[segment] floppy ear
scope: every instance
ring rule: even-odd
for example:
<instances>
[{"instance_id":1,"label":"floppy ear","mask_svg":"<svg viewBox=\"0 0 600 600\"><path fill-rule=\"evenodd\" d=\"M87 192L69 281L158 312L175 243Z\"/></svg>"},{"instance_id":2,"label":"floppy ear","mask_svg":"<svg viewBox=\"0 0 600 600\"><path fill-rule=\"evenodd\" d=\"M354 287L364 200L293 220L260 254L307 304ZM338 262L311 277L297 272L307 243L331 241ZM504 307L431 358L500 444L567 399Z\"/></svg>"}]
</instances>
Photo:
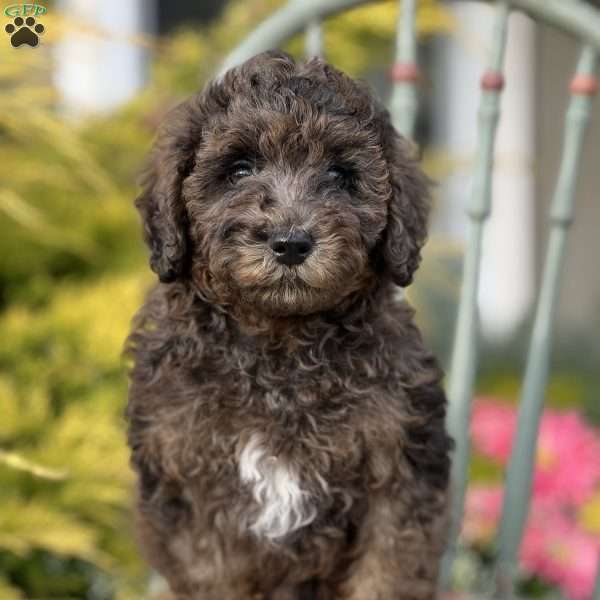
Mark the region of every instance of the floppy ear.
<instances>
[{"instance_id":1,"label":"floppy ear","mask_svg":"<svg viewBox=\"0 0 600 600\"><path fill-rule=\"evenodd\" d=\"M151 251L150 266L162 282L172 282L184 273L188 255L187 216L181 195L182 182L193 168L195 151L201 140L205 112L202 108L202 96L194 96L171 111L159 130L147 168L142 178L142 192L134 203L142 216L144 238Z\"/></svg>"},{"instance_id":2,"label":"floppy ear","mask_svg":"<svg viewBox=\"0 0 600 600\"><path fill-rule=\"evenodd\" d=\"M430 205L429 180L421 170L407 141L398 134L390 122L389 115L385 112L382 135L384 153L388 166L392 191L388 208L388 219L383 241L383 257L384 269L395 283L404 288L412 282L413 275L419 265L421 258L421 249L426 240L427 232L427 223Z\"/></svg>"}]
</instances>

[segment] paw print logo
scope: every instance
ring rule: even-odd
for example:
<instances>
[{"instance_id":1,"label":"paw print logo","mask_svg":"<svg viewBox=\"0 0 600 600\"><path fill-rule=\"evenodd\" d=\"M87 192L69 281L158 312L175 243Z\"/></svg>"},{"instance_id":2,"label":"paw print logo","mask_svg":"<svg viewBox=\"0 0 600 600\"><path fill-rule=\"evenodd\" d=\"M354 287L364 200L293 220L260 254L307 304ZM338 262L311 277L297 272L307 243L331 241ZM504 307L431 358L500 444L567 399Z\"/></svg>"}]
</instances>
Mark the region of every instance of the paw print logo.
<instances>
[{"instance_id":1,"label":"paw print logo","mask_svg":"<svg viewBox=\"0 0 600 600\"><path fill-rule=\"evenodd\" d=\"M36 23L35 17L29 16L24 20L21 16L16 16L13 21L5 26L6 33L10 35L10 41L12 46L16 48L23 45L28 45L35 48L39 43L39 35L43 34L45 27L40 23Z\"/></svg>"}]
</instances>

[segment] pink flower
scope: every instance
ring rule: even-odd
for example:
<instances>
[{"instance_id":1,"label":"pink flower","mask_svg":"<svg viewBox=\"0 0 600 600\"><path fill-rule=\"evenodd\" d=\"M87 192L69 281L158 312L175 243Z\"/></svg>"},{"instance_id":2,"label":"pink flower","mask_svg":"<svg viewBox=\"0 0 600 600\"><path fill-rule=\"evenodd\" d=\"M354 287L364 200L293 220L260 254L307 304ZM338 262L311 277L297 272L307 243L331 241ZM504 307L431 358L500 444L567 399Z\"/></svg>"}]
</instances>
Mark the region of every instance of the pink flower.
<instances>
[{"instance_id":1,"label":"pink flower","mask_svg":"<svg viewBox=\"0 0 600 600\"><path fill-rule=\"evenodd\" d=\"M561 413L547 409L542 417L537 448L536 467L534 477L534 494L547 495L555 499L577 506L590 497L600 482L600 439L595 431L583 422L580 416L574 411ZM482 454L503 464L507 463L510 453L517 420L516 409L510 405L486 399L476 402L473 412L472 425L472 437L475 448Z\"/></svg>"},{"instance_id":2,"label":"pink flower","mask_svg":"<svg viewBox=\"0 0 600 600\"><path fill-rule=\"evenodd\" d=\"M563 413L547 410L542 419L538 443L536 469L534 484L534 495L544 496L576 506L581 504L591 497L600 482L600 440L594 430L585 424L575 411Z\"/></svg>"},{"instance_id":3,"label":"pink flower","mask_svg":"<svg viewBox=\"0 0 600 600\"><path fill-rule=\"evenodd\" d=\"M490 399L482 399L475 402L471 423L471 433L474 447L482 454L503 464L509 459L516 422L516 412L513 406Z\"/></svg>"},{"instance_id":4,"label":"pink flower","mask_svg":"<svg viewBox=\"0 0 600 600\"><path fill-rule=\"evenodd\" d=\"M600 539L579 529L568 516L555 509L537 510L534 502L521 548L521 562L525 569L540 576L545 581L558 585L570 600L584 600L591 599L600 552Z\"/></svg>"},{"instance_id":5,"label":"pink flower","mask_svg":"<svg viewBox=\"0 0 600 600\"><path fill-rule=\"evenodd\" d=\"M465 516L463 521L462 534L467 541L478 544L490 542L493 538L501 513L503 493L502 489L499 485L489 486L471 486L468 491L466 499L465 510Z\"/></svg>"},{"instance_id":6,"label":"pink flower","mask_svg":"<svg viewBox=\"0 0 600 600\"><path fill-rule=\"evenodd\" d=\"M600 538L580 529L569 512L561 510L560 503L554 503L546 498L534 497L520 552L520 561L525 570L540 577L544 581L559 586L569 600L587 600L591 597L600 555ZM463 531L464 539L474 545L488 544L492 541L500 518L503 492L499 485L493 486L472 486L468 491Z\"/></svg>"},{"instance_id":7,"label":"pink flower","mask_svg":"<svg viewBox=\"0 0 600 600\"><path fill-rule=\"evenodd\" d=\"M547 410L542 417L538 439L531 508L521 549L521 563L526 570L559 587L570 600L585 600L591 597L600 555L600 536L586 531L578 525L576 518L578 510L597 493L600 485L600 437L596 431L585 423L578 413ZM517 419L516 408L486 398L477 402L474 407L472 423L472 438L476 450L502 465L508 462ZM468 490L463 536L473 544L490 543L500 518L503 490L499 485L481 487L473 486Z\"/></svg>"}]
</instances>

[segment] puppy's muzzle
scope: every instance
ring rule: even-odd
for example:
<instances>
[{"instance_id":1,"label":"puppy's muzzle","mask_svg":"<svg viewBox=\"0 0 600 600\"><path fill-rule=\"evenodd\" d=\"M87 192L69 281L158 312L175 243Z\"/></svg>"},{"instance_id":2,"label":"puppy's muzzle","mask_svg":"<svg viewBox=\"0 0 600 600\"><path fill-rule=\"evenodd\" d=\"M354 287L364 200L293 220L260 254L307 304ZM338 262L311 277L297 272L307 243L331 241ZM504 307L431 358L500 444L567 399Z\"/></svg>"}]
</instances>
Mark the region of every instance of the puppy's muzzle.
<instances>
[{"instance_id":1,"label":"puppy's muzzle","mask_svg":"<svg viewBox=\"0 0 600 600\"><path fill-rule=\"evenodd\" d=\"M284 232L279 231L273 234L269 240L269 244L278 263L289 266L296 265L303 263L313 250L314 244L313 239L308 232L298 229L293 228Z\"/></svg>"}]
</instances>

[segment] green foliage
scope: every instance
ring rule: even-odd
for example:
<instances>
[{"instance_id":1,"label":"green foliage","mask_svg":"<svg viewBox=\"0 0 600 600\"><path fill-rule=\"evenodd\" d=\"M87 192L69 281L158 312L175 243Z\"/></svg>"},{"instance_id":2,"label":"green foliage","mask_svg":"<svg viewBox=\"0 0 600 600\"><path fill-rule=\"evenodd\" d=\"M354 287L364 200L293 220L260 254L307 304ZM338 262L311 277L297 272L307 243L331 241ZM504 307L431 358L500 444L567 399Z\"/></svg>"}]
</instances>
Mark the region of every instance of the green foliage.
<instances>
[{"instance_id":1,"label":"green foliage","mask_svg":"<svg viewBox=\"0 0 600 600\"><path fill-rule=\"evenodd\" d=\"M122 415L126 386L124 370L119 357L130 316L140 302L143 282L137 275L102 276L88 284L69 284L57 289L43 308L14 305L4 311L0 326L9 343L0 348L0 390L4 416L0 425L0 476L4 492L0 498L0 548L13 558L2 561L12 577L23 578L22 561L32 561L39 568L25 582L27 592L53 597L47 589L34 589L46 562L39 558L40 551L51 557L77 558L81 572L70 585L88 585L84 563L92 563L118 580L124 596L142 574L132 539L130 520L131 481ZM58 587L58 594L81 592L80 588Z\"/></svg>"}]
</instances>

